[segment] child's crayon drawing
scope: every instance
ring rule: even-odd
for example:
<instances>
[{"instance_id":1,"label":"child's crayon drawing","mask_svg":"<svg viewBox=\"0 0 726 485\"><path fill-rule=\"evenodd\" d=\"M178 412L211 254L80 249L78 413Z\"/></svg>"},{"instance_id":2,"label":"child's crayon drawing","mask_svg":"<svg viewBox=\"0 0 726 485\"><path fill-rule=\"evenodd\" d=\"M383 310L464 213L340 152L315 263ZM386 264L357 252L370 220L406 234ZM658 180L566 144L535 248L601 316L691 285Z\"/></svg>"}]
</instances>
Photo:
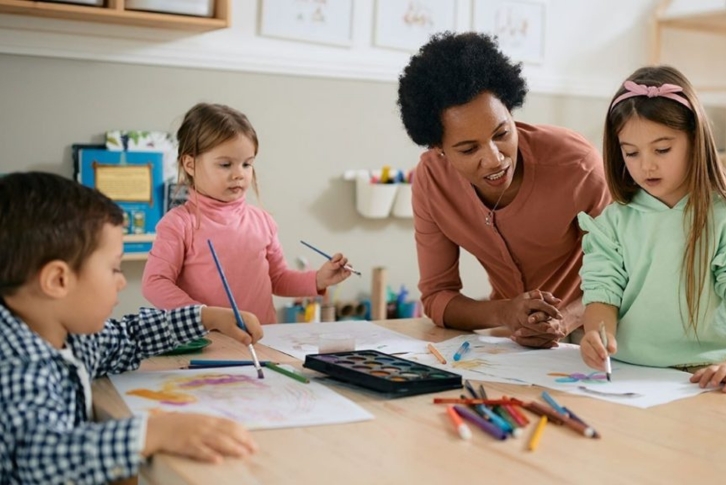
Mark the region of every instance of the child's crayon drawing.
<instances>
[{"instance_id":1,"label":"child's crayon drawing","mask_svg":"<svg viewBox=\"0 0 726 485\"><path fill-rule=\"evenodd\" d=\"M182 370L155 372L132 372L110 377L132 413L172 411L202 413L225 417L242 423L252 429L263 429L344 423L372 419L371 415L354 403L317 383L304 384L276 372L266 372L264 381L257 379L255 368L229 367L220 369Z\"/></svg>"}]
</instances>

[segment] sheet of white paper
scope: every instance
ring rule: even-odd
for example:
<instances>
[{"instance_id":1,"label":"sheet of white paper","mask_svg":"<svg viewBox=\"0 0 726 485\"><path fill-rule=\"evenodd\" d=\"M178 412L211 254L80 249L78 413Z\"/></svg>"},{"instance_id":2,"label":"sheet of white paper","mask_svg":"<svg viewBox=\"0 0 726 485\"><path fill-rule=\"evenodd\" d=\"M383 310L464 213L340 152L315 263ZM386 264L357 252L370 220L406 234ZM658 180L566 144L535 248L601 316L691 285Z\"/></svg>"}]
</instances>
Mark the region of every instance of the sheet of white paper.
<instances>
[{"instance_id":1,"label":"sheet of white paper","mask_svg":"<svg viewBox=\"0 0 726 485\"><path fill-rule=\"evenodd\" d=\"M299 324L273 324L264 326L264 336L260 343L304 361L306 354L318 354L321 340L332 341L337 338L344 340L348 338L353 346L350 350L377 350L388 354L408 352L421 352L425 350L427 342L404 335L366 321L342 321L338 322L323 322Z\"/></svg>"},{"instance_id":2,"label":"sheet of white paper","mask_svg":"<svg viewBox=\"0 0 726 485\"><path fill-rule=\"evenodd\" d=\"M473 334L466 334L433 344L446 360L446 364L442 364L427 350L422 352L410 353L401 357L459 374L465 379L484 381L489 382L510 383L528 385L527 382L497 372L496 367L490 360L492 355L526 352L531 350L517 344L508 338L484 336ZM465 341L470 343L470 350L458 361L453 361L453 356Z\"/></svg>"},{"instance_id":3,"label":"sheet of white paper","mask_svg":"<svg viewBox=\"0 0 726 485\"><path fill-rule=\"evenodd\" d=\"M305 384L273 371L265 370L265 379L258 379L255 367L230 367L218 369L181 370L150 372L132 372L109 377L133 414L149 413L157 410L202 413L228 418L242 423L250 429L268 429L346 423L373 419L372 415L353 402L316 382Z\"/></svg>"},{"instance_id":4,"label":"sheet of white paper","mask_svg":"<svg viewBox=\"0 0 726 485\"><path fill-rule=\"evenodd\" d=\"M538 350L506 356L502 355L494 357L497 373L516 377L530 383L540 386L641 408L645 408L700 394L703 390L695 384L689 382L690 374L672 369L637 366L612 360L612 382L608 382L604 372L596 372L583 363L578 346L569 346L558 349L548 350ZM589 392L580 388L585 387Z\"/></svg>"},{"instance_id":5,"label":"sheet of white paper","mask_svg":"<svg viewBox=\"0 0 726 485\"><path fill-rule=\"evenodd\" d=\"M612 361L613 371L612 382L608 382L604 372L596 372L585 365L581 357L578 345L563 343L554 349L540 350L525 348L505 338L467 334L434 344L447 361L447 365L442 365L429 353L412 353L403 357L460 374L466 379L495 382L535 385L636 407L645 408L696 395L705 391L689 381L690 374L672 369L652 368ZM465 340L470 343L470 350L457 362L453 361L453 356Z\"/></svg>"}]
</instances>

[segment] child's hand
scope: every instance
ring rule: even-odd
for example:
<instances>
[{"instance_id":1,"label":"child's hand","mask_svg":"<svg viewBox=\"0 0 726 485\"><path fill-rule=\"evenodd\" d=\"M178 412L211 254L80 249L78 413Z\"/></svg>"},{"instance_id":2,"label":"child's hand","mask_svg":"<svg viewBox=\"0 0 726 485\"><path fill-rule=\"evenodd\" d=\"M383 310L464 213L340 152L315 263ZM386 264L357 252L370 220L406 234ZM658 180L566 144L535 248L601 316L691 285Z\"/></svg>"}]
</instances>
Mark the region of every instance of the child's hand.
<instances>
[{"instance_id":1,"label":"child's hand","mask_svg":"<svg viewBox=\"0 0 726 485\"><path fill-rule=\"evenodd\" d=\"M240 314L248 331L246 332L239 328L232 309L219 307L202 307L202 324L209 330L216 330L246 345L256 342L262 338L263 332L259 319L253 314L248 312L240 311Z\"/></svg>"},{"instance_id":2,"label":"child's hand","mask_svg":"<svg viewBox=\"0 0 726 485\"><path fill-rule=\"evenodd\" d=\"M597 330L591 330L586 332L580 344L581 355L584 361L588 366L598 370L605 371L605 363L607 356L617 353L617 343L613 335L607 333L608 344L607 351L604 346Z\"/></svg>"},{"instance_id":3,"label":"child's hand","mask_svg":"<svg viewBox=\"0 0 726 485\"><path fill-rule=\"evenodd\" d=\"M200 414L180 413L160 413L151 415L148 419L145 446L142 452L143 456L148 457L158 452L165 452L207 462L218 463L222 461L225 456L234 457L245 457L257 451L258 447L245 427L235 421Z\"/></svg>"},{"instance_id":4,"label":"child's hand","mask_svg":"<svg viewBox=\"0 0 726 485\"><path fill-rule=\"evenodd\" d=\"M705 367L695 372L690 379L690 382L695 383L697 382L700 387L703 388L710 386L718 386L722 384L726 381L726 363L719 363L721 364L716 364ZM726 385L721 391L726 392Z\"/></svg>"},{"instance_id":5,"label":"child's hand","mask_svg":"<svg viewBox=\"0 0 726 485\"><path fill-rule=\"evenodd\" d=\"M351 271L345 268L348 263L348 259L338 252L329 261L323 264L316 274L316 285L318 291L323 291L329 286L336 284L345 280L351 275Z\"/></svg>"}]
</instances>

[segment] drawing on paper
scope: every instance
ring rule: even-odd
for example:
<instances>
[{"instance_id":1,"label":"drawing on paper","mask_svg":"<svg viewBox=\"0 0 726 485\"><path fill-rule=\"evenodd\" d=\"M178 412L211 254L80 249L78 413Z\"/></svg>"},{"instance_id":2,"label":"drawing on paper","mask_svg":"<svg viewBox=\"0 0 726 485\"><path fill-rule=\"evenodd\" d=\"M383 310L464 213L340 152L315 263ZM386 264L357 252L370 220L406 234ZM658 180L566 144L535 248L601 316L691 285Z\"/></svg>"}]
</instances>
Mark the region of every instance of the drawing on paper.
<instances>
[{"instance_id":1,"label":"drawing on paper","mask_svg":"<svg viewBox=\"0 0 726 485\"><path fill-rule=\"evenodd\" d=\"M264 380L257 379L255 369L239 367L214 370L183 370L155 372L133 372L109 377L129 408L134 414L173 411L201 413L223 417L240 422L252 429L265 429L351 422L370 418L370 414L357 405L318 383L303 384L283 375L272 372L267 373Z\"/></svg>"},{"instance_id":2,"label":"drawing on paper","mask_svg":"<svg viewBox=\"0 0 726 485\"><path fill-rule=\"evenodd\" d=\"M496 365L486 360L477 358L475 358L456 361L452 361L451 366L456 369L469 370L476 370L482 368L486 368Z\"/></svg>"},{"instance_id":3,"label":"drawing on paper","mask_svg":"<svg viewBox=\"0 0 726 485\"><path fill-rule=\"evenodd\" d=\"M599 384L607 383L605 373L596 372L592 372L588 374L578 373L567 373L553 372L548 374L548 376L556 376L555 382L560 383L576 383Z\"/></svg>"}]
</instances>

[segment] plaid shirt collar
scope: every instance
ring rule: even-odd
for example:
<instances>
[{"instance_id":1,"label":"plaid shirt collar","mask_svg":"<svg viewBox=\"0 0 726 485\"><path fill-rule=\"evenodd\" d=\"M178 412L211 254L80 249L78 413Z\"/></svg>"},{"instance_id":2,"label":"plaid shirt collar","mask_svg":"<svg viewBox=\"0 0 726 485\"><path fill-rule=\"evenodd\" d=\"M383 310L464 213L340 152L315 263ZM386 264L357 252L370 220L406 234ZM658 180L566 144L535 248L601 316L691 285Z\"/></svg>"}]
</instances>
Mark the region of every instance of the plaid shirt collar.
<instances>
[{"instance_id":1,"label":"plaid shirt collar","mask_svg":"<svg viewBox=\"0 0 726 485\"><path fill-rule=\"evenodd\" d=\"M0 298L0 342L0 362L15 359L29 362L63 358L57 350L41 337L30 329L26 323L12 313L6 306L4 302Z\"/></svg>"}]
</instances>

